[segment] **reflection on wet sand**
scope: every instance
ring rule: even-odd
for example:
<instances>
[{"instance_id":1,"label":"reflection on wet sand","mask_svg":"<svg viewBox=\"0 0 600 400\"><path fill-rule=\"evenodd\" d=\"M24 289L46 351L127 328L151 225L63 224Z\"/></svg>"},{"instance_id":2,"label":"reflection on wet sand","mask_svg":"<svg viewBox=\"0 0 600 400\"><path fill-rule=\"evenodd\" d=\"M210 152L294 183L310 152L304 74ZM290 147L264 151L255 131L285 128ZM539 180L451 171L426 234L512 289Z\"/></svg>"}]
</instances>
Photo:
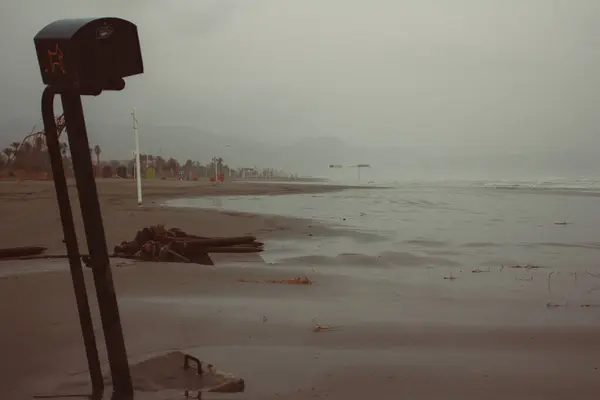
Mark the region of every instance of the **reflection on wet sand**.
<instances>
[{"instance_id":1,"label":"reflection on wet sand","mask_svg":"<svg viewBox=\"0 0 600 400\"><path fill-rule=\"evenodd\" d=\"M138 226L167 221L186 230L223 236L254 233L266 240L265 261L220 259L214 267L149 263L113 269L130 363L134 365L177 350L211 362L241 378L247 386L243 395L203 394L203 398L288 399L328 398L349 400L369 398L472 399L594 399L600 387L598 378L600 279L594 269L598 254L592 243L599 225L590 211L598 207L589 196L577 197L570 216L560 216L574 224L556 227L554 221L561 202L550 197L543 208L529 198L506 191L492 197L487 191L449 191L408 189L401 193L369 191L331 195L257 199L247 202L263 210L304 210L319 221L252 214L242 209L225 212L130 206L117 188L107 184L102 202L110 243L130 237ZM0 265L0 321L10 321L0 329L0 398L20 400L37 395L81 396L89 385L70 280L65 263L43 261ZM3 202L4 217L17 228L1 238L8 246L27 239L62 250L61 238L27 226L56 227L55 217L46 212L49 199L31 197L16 204ZM141 383L136 399L184 399L186 389ZM312 285L252 284L247 282L285 281L307 276ZM319 331L315 326L344 328ZM323 204L302 203L308 198ZM94 287L86 270L88 288ZM229 199L223 199L222 208L228 208ZM185 187L175 191L185 196ZM104 398L112 396L108 387Z\"/></svg>"},{"instance_id":2,"label":"reflection on wet sand","mask_svg":"<svg viewBox=\"0 0 600 400\"><path fill-rule=\"evenodd\" d=\"M175 349L214 363L248 382L243 399L299 399L319 397L361 399L370 393L378 398L394 398L399 393L421 393L426 398L461 394L462 398L476 398L484 393L498 394L487 398L530 399L532 392L549 399L561 399L568 393L584 399L600 387L597 378L600 329L595 311L583 304L600 304L600 291L590 290L600 284L594 276L579 277L575 291L573 276L552 275L551 293L547 293L547 270L493 269L487 274L473 274L470 269L457 273L458 279L452 282L443 279L448 270L421 267L379 268L324 266L307 267L289 266L278 268L266 265L222 265L210 268L189 265L147 264L114 270L129 354L133 364ZM67 276L62 272L26 275L2 281L1 301L5 303L14 291L34 293L36 287L46 286L49 302L25 301L21 308L30 315L37 315L35 325L47 327L43 330L31 330L5 354L16 351L26 354L35 351L37 363L17 364L3 376L28 385L30 394L84 394L87 383L85 363L78 337L75 313L55 312L72 307ZM311 285L255 285L238 282L290 278L307 275L315 282ZM139 392L137 398L184 399L184 390ZM12 313L13 331L25 331L31 320ZM558 303L569 297L567 307L547 309L549 299ZM315 332L315 325L344 327L330 332ZM431 379L446 385L442 392L431 389ZM534 276L532 281L518 280L525 272ZM550 390L547 381L564 382ZM56 354L61 354L61 364L55 364Z\"/></svg>"}]
</instances>

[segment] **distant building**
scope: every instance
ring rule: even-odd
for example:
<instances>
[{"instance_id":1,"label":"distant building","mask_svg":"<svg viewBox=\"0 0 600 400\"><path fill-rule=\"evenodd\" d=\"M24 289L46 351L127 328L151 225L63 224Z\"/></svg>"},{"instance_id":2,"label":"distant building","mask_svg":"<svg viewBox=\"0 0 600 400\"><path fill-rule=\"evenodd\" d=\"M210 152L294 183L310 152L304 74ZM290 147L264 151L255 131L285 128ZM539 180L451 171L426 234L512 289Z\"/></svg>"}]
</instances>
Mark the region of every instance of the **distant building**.
<instances>
[{"instance_id":1,"label":"distant building","mask_svg":"<svg viewBox=\"0 0 600 400\"><path fill-rule=\"evenodd\" d=\"M260 176L260 172L255 168L240 168L239 171L239 176L243 179L252 179L259 178Z\"/></svg>"},{"instance_id":2,"label":"distant building","mask_svg":"<svg viewBox=\"0 0 600 400\"><path fill-rule=\"evenodd\" d=\"M145 178L148 179L155 179L156 177L156 169L152 166L145 168Z\"/></svg>"}]
</instances>

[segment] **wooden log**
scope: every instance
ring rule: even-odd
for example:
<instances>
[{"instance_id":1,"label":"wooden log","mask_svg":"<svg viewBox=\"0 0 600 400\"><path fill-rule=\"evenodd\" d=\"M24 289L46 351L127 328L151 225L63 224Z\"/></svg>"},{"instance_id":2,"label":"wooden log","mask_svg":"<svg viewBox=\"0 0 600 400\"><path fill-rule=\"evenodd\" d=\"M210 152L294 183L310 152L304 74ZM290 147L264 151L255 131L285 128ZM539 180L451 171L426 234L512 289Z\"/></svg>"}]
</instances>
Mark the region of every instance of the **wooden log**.
<instances>
[{"instance_id":1,"label":"wooden log","mask_svg":"<svg viewBox=\"0 0 600 400\"><path fill-rule=\"evenodd\" d=\"M141 250L141 244L137 242L133 241L135 242L122 242L121 244L114 247L114 253L125 254L134 254Z\"/></svg>"},{"instance_id":2,"label":"wooden log","mask_svg":"<svg viewBox=\"0 0 600 400\"><path fill-rule=\"evenodd\" d=\"M22 247L4 248L0 249L0 259L10 259L15 257L30 256L37 255L42 253L48 249L44 247L34 246L20 246Z\"/></svg>"},{"instance_id":3,"label":"wooden log","mask_svg":"<svg viewBox=\"0 0 600 400\"><path fill-rule=\"evenodd\" d=\"M199 254L192 258L190 262L203 265L214 265L214 263L210 257L210 255L206 253L202 254Z\"/></svg>"},{"instance_id":4,"label":"wooden log","mask_svg":"<svg viewBox=\"0 0 600 400\"><path fill-rule=\"evenodd\" d=\"M254 249L261 249L264 247L263 244L257 244L251 243L253 244L246 244L230 246L209 246L210 248L214 248L218 247L219 248L235 248Z\"/></svg>"},{"instance_id":5,"label":"wooden log","mask_svg":"<svg viewBox=\"0 0 600 400\"><path fill-rule=\"evenodd\" d=\"M236 245L247 244L255 242L256 238L252 236L243 236L241 237L230 237L203 239L199 239L187 242L188 247L200 247L231 246Z\"/></svg>"},{"instance_id":6,"label":"wooden log","mask_svg":"<svg viewBox=\"0 0 600 400\"><path fill-rule=\"evenodd\" d=\"M259 253L264 251L264 247L251 244L247 244L231 246L211 246L205 247L191 246L187 243L175 242L168 244L161 244L162 247L169 248L178 254L190 260L200 257L202 257L206 254L217 253L235 253L239 254L242 253L246 254L253 253Z\"/></svg>"},{"instance_id":7,"label":"wooden log","mask_svg":"<svg viewBox=\"0 0 600 400\"><path fill-rule=\"evenodd\" d=\"M142 245L147 242L154 239L156 235L150 228L143 228L143 229L137 232L133 242L137 243L141 245Z\"/></svg>"},{"instance_id":8,"label":"wooden log","mask_svg":"<svg viewBox=\"0 0 600 400\"><path fill-rule=\"evenodd\" d=\"M176 238L160 235L152 239L163 244L178 243L186 244L190 248L214 246L229 246L256 243L256 238L252 236L232 237L222 237L201 239L185 238Z\"/></svg>"},{"instance_id":9,"label":"wooden log","mask_svg":"<svg viewBox=\"0 0 600 400\"><path fill-rule=\"evenodd\" d=\"M188 258L192 258L199 254L210 253L254 253L261 252L264 250L262 246L245 245L225 246L192 246L188 243L175 242L164 246L170 246L171 249Z\"/></svg>"},{"instance_id":10,"label":"wooden log","mask_svg":"<svg viewBox=\"0 0 600 400\"><path fill-rule=\"evenodd\" d=\"M7 258L4 260L32 260L55 259L68 259L68 255L32 255L28 256L19 256ZM111 258L116 258L137 261L151 262L156 261L144 257L132 255L113 254L108 257ZM214 265L213 261L208 254L197 255L194 259L191 259L191 263L194 263L204 265ZM89 255L82 254L81 256L85 264L85 260L89 260ZM168 261L169 262L174 262L181 263L181 261L172 261Z\"/></svg>"},{"instance_id":11,"label":"wooden log","mask_svg":"<svg viewBox=\"0 0 600 400\"><path fill-rule=\"evenodd\" d=\"M263 247L264 245L264 243L258 242L251 242L253 243L235 244L237 245L225 246L208 246L211 247L250 247L254 248Z\"/></svg>"},{"instance_id":12,"label":"wooden log","mask_svg":"<svg viewBox=\"0 0 600 400\"><path fill-rule=\"evenodd\" d=\"M254 247L248 247L235 246L231 247L210 247L204 248L205 253L212 253L258 253L263 251L265 249Z\"/></svg>"},{"instance_id":13,"label":"wooden log","mask_svg":"<svg viewBox=\"0 0 600 400\"><path fill-rule=\"evenodd\" d=\"M180 238L203 239L208 239L210 238L195 235L191 234L189 234L178 228L170 228L168 232L172 233L175 237Z\"/></svg>"}]
</instances>

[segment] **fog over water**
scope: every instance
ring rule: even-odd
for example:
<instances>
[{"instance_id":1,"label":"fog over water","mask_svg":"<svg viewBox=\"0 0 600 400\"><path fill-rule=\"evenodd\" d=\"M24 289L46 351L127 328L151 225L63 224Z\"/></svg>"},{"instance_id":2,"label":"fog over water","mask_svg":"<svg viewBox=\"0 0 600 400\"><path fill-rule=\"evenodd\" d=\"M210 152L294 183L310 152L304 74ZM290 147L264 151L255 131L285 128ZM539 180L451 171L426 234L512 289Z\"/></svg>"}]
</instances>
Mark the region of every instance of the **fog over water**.
<instances>
[{"instance_id":1,"label":"fog over water","mask_svg":"<svg viewBox=\"0 0 600 400\"><path fill-rule=\"evenodd\" d=\"M199 159L206 162L217 153L235 165L271 166L305 174L327 176L329 163L372 163L375 175L389 179L395 176L502 179L563 177L574 178L599 176L600 162L595 152L599 149L600 59L598 48L600 3L594 0L378 0L278 1L215 0L166 2L150 0L87 2L71 0L37 1L27 0L0 4L0 46L9 57L0 65L0 141L8 143L23 136L39 118L39 98L42 88L32 38L47 22L64 17L117 16L131 20L139 26L146 74L128 80L127 90L85 100L91 140L103 147L103 158L130 158L132 146L130 110L137 106L143 151L183 159Z\"/></svg>"}]
</instances>

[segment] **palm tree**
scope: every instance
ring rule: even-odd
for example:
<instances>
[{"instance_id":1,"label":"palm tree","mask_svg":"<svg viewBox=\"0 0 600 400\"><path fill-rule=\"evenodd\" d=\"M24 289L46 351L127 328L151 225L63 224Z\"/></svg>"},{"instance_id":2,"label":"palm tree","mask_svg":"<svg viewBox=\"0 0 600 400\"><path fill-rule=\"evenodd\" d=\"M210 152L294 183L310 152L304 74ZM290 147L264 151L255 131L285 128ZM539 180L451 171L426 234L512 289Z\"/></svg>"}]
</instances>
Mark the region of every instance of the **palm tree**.
<instances>
[{"instance_id":1,"label":"palm tree","mask_svg":"<svg viewBox=\"0 0 600 400\"><path fill-rule=\"evenodd\" d=\"M172 176L175 174L177 166L177 161L172 157L168 159L165 166L170 172L171 176Z\"/></svg>"},{"instance_id":2,"label":"palm tree","mask_svg":"<svg viewBox=\"0 0 600 400\"><path fill-rule=\"evenodd\" d=\"M93 151L96 157L95 176L98 177L100 176L100 168L99 170L100 164L99 166L100 161L99 158L101 153L101 149L99 145L95 145L93 149L91 147L90 150L90 157Z\"/></svg>"},{"instance_id":3,"label":"palm tree","mask_svg":"<svg viewBox=\"0 0 600 400\"><path fill-rule=\"evenodd\" d=\"M34 148L37 153L42 152L44 147L45 141L43 136L41 135L39 135L35 138L34 143Z\"/></svg>"},{"instance_id":4,"label":"palm tree","mask_svg":"<svg viewBox=\"0 0 600 400\"><path fill-rule=\"evenodd\" d=\"M29 166L36 170L41 171L47 170L49 166L49 160L45 152L45 140L43 135L37 135L33 142L31 158L31 162Z\"/></svg>"},{"instance_id":5,"label":"palm tree","mask_svg":"<svg viewBox=\"0 0 600 400\"><path fill-rule=\"evenodd\" d=\"M59 147L60 145L60 151L63 158L65 158L67 157L68 149L68 144L65 142L60 142Z\"/></svg>"},{"instance_id":6,"label":"palm tree","mask_svg":"<svg viewBox=\"0 0 600 400\"><path fill-rule=\"evenodd\" d=\"M33 146L30 142L26 141L19 147L15 160L18 169L30 170L28 169L32 167Z\"/></svg>"},{"instance_id":7,"label":"palm tree","mask_svg":"<svg viewBox=\"0 0 600 400\"><path fill-rule=\"evenodd\" d=\"M218 159L217 157L213 157L211 160L211 164L209 166L211 173L211 177L213 173L216 181L218 178Z\"/></svg>"},{"instance_id":8,"label":"palm tree","mask_svg":"<svg viewBox=\"0 0 600 400\"><path fill-rule=\"evenodd\" d=\"M25 141L21 147L19 148L22 149L24 153L29 153L32 151L33 147L33 146L30 142L26 141Z\"/></svg>"},{"instance_id":9,"label":"palm tree","mask_svg":"<svg viewBox=\"0 0 600 400\"><path fill-rule=\"evenodd\" d=\"M161 156L157 156L155 159L155 167L157 172L160 173L165 167L166 162Z\"/></svg>"},{"instance_id":10,"label":"palm tree","mask_svg":"<svg viewBox=\"0 0 600 400\"><path fill-rule=\"evenodd\" d=\"M93 151L96 156L96 166L99 166L99 162L100 162L99 158L101 153L101 149L99 145L95 145Z\"/></svg>"}]
</instances>

